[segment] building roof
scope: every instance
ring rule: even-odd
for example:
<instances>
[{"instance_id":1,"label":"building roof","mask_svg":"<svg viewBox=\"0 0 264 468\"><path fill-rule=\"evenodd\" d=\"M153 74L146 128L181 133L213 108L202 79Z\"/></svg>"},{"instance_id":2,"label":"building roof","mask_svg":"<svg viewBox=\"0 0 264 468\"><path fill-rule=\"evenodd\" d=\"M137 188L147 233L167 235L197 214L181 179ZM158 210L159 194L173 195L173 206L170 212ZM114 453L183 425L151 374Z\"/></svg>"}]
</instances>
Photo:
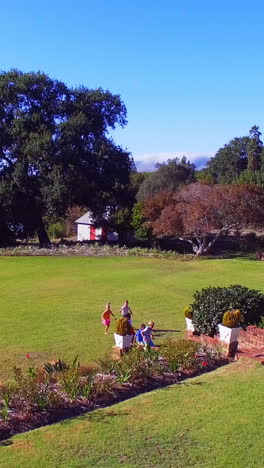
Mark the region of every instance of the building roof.
<instances>
[{"instance_id":1,"label":"building roof","mask_svg":"<svg viewBox=\"0 0 264 468\"><path fill-rule=\"evenodd\" d=\"M93 223L92 213L89 211L86 212L86 213L75 221L75 223L79 224L83 224L92 225Z\"/></svg>"}]
</instances>

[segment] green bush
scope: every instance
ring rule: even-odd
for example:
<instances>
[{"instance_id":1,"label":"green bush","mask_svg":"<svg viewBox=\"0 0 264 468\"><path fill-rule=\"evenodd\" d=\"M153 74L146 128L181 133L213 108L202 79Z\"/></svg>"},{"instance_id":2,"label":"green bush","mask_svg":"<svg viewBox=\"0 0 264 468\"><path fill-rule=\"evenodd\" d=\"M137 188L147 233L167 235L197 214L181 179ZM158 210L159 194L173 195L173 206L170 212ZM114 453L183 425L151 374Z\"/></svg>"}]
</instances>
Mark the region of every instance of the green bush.
<instances>
[{"instance_id":1,"label":"green bush","mask_svg":"<svg viewBox=\"0 0 264 468\"><path fill-rule=\"evenodd\" d=\"M239 309L236 310L228 311L224 313L223 318L223 322L222 320L223 325L227 327L232 328L238 327L241 321L242 315Z\"/></svg>"},{"instance_id":2,"label":"green bush","mask_svg":"<svg viewBox=\"0 0 264 468\"><path fill-rule=\"evenodd\" d=\"M259 321L264 309L264 295L259 291L255 290L239 285L234 285L227 287L209 287L196 292L194 295L194 302L191 304L193 313L193 321L195 328L198 332L212 336L218 332L218 324L222 323L223 314L228 310L235 309L239 309L242 315L241 322L242 326L246 326L252 324L257 324Z\"/></svg>"},{"instance_id":3,"label":"green bush","mask_svg":"<svg viewBox=\"0 0 264 468\"><path fill-rule=\"evenodd\" d=\"M58 222L50 224L47 229L49 237L52 239L57 239L62 238L66 236L66 227L65 222L59 221Z\"/></svg>"}]
</instances>

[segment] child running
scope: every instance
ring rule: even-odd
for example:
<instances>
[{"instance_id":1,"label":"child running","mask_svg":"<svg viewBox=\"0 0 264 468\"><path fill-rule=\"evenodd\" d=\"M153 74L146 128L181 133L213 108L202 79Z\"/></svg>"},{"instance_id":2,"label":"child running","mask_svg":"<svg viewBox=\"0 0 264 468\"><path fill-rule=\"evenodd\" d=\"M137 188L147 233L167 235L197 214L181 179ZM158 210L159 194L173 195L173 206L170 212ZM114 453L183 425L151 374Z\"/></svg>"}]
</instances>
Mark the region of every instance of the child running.
<instances>
[{"instance_id":1,"label":"child running","mask_svg":"<svg viewBox=\"0 0 264 468\"><path fill-rule=\"evenodd\" d=\"M116 319L115 315L112 312L110 308L111 302L107 303L104 311L101 316L102 320L102 323L105 327L105 332L106 336L108 334L108 330L110 326L111 320L111 315Z\"/></svg>"},{"instance_id":2,"label":"child running","mask_svg":"<svg viewBox=\"0 0 264 468\"><path fill-rule=\"evenodd\" d=\"M152 340L152 330L154 326L154 322L153 321L149 321L147 327L146 325L145 329L141 330L141 332L143 339L143 343L146 348L149 346L152 347L156 347Z\"/></svg>"},{"instance_id":3,"label":"child running","mask_svg":"<svg viewBox=\"0 0 264 468\"><path fill-rule=\"evenodd\" d=\"M144 345L142 333L141 332L145 329L146 325L145 324L141 324L140 329L136 332L135 339L136 337L136 342L137 344L142 346Z\"/></svg>"}]
</instances>

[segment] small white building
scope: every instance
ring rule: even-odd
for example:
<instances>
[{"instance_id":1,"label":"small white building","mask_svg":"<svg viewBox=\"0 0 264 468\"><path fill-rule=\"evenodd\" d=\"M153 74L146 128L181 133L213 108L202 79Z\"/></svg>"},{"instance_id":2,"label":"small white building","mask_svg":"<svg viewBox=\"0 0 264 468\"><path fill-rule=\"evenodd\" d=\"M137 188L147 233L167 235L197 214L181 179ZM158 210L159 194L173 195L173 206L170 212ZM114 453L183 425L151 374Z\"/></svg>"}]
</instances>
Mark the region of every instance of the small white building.
<instances>
[{"instance_id":1,"label":"small white building","mask_svg":"<svg viewBox=\"0 0 264 468\"><path fill-rule=\"evenodd\" d=\"M89 240L100 241L105 240L114 241L118 241L118 234L114 232L107 232L105 228L101 227L95 227L93 220L92 215L90 211L89 211L74 222L77 224L77 241L85 241Z\"/></svg>"}]
</instances>

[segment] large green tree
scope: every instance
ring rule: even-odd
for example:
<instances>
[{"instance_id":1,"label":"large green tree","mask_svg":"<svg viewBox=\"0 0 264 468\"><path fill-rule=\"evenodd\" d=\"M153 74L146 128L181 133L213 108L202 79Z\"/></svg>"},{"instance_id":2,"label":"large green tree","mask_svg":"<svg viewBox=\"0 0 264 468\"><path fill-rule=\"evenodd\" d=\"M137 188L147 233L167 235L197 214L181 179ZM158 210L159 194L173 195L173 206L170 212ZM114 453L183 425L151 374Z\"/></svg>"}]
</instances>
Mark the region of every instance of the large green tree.
<instances>
[{"instance_id":1,"label":"large green tree","mask_svg":"<svg viewBox=\"0 0 264 468\"><path fill-rule=\"evenodd\" d=\"M87 205L97 215L117 210L126 203L126 195L133 163L131 156L115 144L108 134L108 129L114 129L117 124L124 126L126 122L126 109L120 97L102 89L92 90L82 87L70 90L63 82L53 80L43 73L23 73L16 70L0 73L0 203L10 226L24 235L37 232L41 244L49 241L43 220L44 217L63 216L71 204Z\"/></svg>"},{"instance_id":2,"label":"large green tree","mask_svg":"<svg viewBox=\"0 0 264 468\"><path fill-rule=\"evenodd\" d=\"M141 202L165 190L175 191L184 185L191 183L195 181L195 166L188 161L184 156L181 160L175 158L161 164L158 163L156 171L148 175L140 186L137 196L137 200Z\"/></svg>"},{"instance_id":3,"label":"large green tree","mask_svg":"<svg viewBox=\"0 0 264 468\"><path fill-rule=\"evenodd\" d=\"M215 183L224 184L229 184L239 177L240 173L247 168L247 156L248 146L250 142L250 137L242 137L238 138L235 138L218 150L215 156L209 160L206 168L198 179L212 179Z\"/></svg>"},{"instance_id":4,"label":"large green tree","mask_svg":"<svg viewBox=\"0 0 264 468\"><path fill-rule=\"evenodd\" d=\"M263 144L261 140L260 139L261 133L258 126L253 126L250 130L249 134L250 136L250 141L248 145L247 152L248 150L248 163L247 168L248 170L253 172L258 171L260 171L261 167L262 159Z\"/></svg>"}]
</instances>

